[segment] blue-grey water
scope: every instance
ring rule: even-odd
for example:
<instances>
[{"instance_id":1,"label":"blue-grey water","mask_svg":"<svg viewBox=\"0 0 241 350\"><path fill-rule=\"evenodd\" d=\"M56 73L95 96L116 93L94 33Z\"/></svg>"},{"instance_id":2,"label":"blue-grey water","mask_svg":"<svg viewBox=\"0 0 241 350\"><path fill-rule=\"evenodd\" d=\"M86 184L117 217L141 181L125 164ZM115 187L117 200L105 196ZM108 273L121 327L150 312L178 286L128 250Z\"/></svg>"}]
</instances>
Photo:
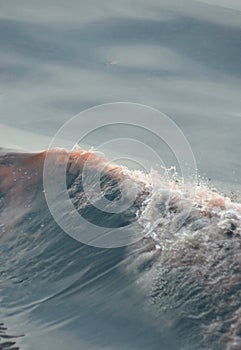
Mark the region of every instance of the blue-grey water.
<instances>
[{"instance_id":1,"label":"blue-grey water","mask_svg":"<svg viewBox=\"0 0 241 350\"><path fill-rule=\"evenodd\" d=\"M240 160L241 138L241 4L239 0L150 0L92 1L62 0L56 1L0 0L0 147L34 151L48 148L51 139L62 124L84 109L103 103L123 101L148 105L165 113L180 127L190 144L196 159L199 174L217 186L219 191L239 197L241 172ZM12 335L25 335L15 341L22 350L57 349L109 350L144 349L205 349L185 329L190 328L192 333L199 332L198 317L206 312L210 316L207 310L222 289L221 284L207 298L202 294L204 306L196 309L192 320L185 318L174 318L182 308L170 286L159 300L146 289L153 276L141 275L145 267L129 268L141 248L104 250L82 245L70 238L51 222L45 207L40 215L36 209L29 225L5 194L1 196L1 235L5 234L5 225L20 218L20 224L11 228L11 237L1 243L0 286L0 319ZM180 283L180 300L186 301L183 294L194 298L202 283L195 285L195 278L189 280L194 286L192 291L179 279L182 272L186 277L188 272L182 270L174 273L179 267L172 265L174 270L162 272L171 287ZM213 282L221 281L221 276L228 276L229 268L239 272L239 252L235 242L226 244L222 242L222 249L215 256L231 249L229 262L219 265L220 276L213 276ZM239 349L240 330L234 333L238 340L227 340L209 349ZM166 303L172 306L167 314L155 312L153 305L163 304L163 295L167 295ZM227 299L234 315L233 324L238 325L235 314L238 304L229 300L238 300L238 284L234 286L234 299ZM187 252L187 261L179 255L184 266L195 264ZM228 311L220 304L225 312L215 315L218 324ZM222 328L212 331L226 334L228 321ZM202 276L207 275L210 267L208 262ZM41 220L46 216L46 228Z\"/></svg>"}]
</instances>

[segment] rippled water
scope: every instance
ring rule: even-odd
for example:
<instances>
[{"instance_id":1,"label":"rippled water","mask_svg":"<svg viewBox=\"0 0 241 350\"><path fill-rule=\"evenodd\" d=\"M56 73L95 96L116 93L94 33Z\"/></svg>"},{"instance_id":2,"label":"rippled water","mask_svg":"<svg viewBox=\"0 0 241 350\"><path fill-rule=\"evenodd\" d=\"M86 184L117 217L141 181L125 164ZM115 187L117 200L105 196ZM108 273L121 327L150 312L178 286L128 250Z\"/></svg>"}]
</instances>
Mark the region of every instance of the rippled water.
<instances>
[{"instance_id":1,"label":"rippled water","mask_svg":"<svg viewBox=\"0 0 241 350\"><path fill-rule=\"evenodd\" d=\"M241 102L240 98L241 48L241 6L239 0L185 0L181 2L176 0L68 1L2 1L0 5L0 138L0 147L36 150L47 148L53 135L65 121L86 108L107 102L126 101L150 105L171 117L182 130L190 143L197 162L199 174L207 178L223 192L235 194L239 199L241 169L240 156ZM4 340L1 334L25 337L13 338L17 345L9 343L6 347L34 350L43 349L139 349L203 349L199 338L195 337L204 318L209 331L204 333L211 344L222 337L223 343L213 349L223 349L225 344L235 350L235 336L240 337L239 312L239 206L222 211L219 198L215 205L219 208L200 223L194 213L187 226L188 241L179 236L176 243L166 237L176 222L171 217L164 217L164 231L157 231L161 215L170 209L164 206L166 199L157 191L162 205L152 196L139 222L147 234L149 224L152 229L148 242L129 249L122 248L106 250L85 246L73 240L59 229L50 216L38 187L33 186L29 192L18 192L1 193L1 237L5 237L1 244L0 291L0 319L6 326L0 325L0 345ZM161 251L152 245L161 244L160 238L154 241L158 232L167 244L165 253L157 257L159 264L169 266L156 276L156 265L152 262ZM189 304L186 296L202 302ZM230 311L235 330L230 328ZM196 238L201 229L206 235ZM31 203L30 214L24 210ZM11 233L6 239L6 225ZM214 303L221 294L220 305ZM209 314L208 305L215 305ZM225 339L226 332L234 336ZM210 323L214 312L216 320ZM160 212L154 211L157 204ZM187 310L192 317L188 320ZM1 163L1 170L7 166Z\"/></svg>"}]
</instances>

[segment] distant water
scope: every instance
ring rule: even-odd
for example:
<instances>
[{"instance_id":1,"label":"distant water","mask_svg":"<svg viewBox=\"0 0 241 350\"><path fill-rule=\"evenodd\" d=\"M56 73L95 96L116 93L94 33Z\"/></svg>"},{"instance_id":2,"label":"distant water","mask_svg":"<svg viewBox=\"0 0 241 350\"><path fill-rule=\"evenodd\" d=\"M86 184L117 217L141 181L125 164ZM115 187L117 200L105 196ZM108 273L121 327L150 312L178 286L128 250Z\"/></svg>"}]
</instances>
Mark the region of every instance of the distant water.
<instances>
[{"instance_id":1,"label":"distant water","mask_svg":"<svg viewBox=\"0 0 241 350\"><path fill-rule=\"evenodd\" d=\"M1 47L0 68L0 78L1 123L23 130L52 137L58 128L68 119L85 108L101 103L117 101L131 101L149 105L160 110L170 116L181 128L191 144L197 160L200 173L217 181L230 183L238 187L241 174L238 151L241 145L239 132L241 120L240 82L241 72L241 12L239 0L206 1L185 0L181 2L176 0L151 0L147 2L141 0L108 1L43 1L38 4L29 0L15 1L1 1L0 38ZM15 133L5 142L21 146L21 141L17 142ZM30 141L29 150L33 147Z\"/></svg>"},{"instance_id":2,"label":"distant water","mask_svg":"<svg viewBox=\"0 0 241 350\"><path fill-rule=\"evenodd\" d=\"M189 193L172 188L152 174L142 177L128 173L134 183L141 182L143 191L139 201L122 217L108 217L112 225L134 225L133 231L145 238L127 248L105 249L90 247L75 241L63 232L53 220L46 205L42 187L41 171L42 163L38 161L40 179L33 183L24 175L21 181L18 169L29 165L23 162L30 156L16 156L2 150L0 162L0 227L1 241L0 252L0 343L0 348L28 350L48 349L55 350L70 349L107 350L144 349L150 350L195 349L240 349L240 204L240 200L241 98L241 6L239 0L150 0L54 1L2 0L0 6L0 147L34 151L48 148L51 138L64 122L86 108L107 102L126 101L149 105L165 113L173 119L182 130L190 143L197 161L198 171L202 178L211 179L211 184L199 186L194 207L181 230L173 235L189 203ZM77 208L79 198L71 178L69 191ZM88 217L98 221L97 212L87 211ZM114 199L117 194L115 184L108 185ZM18 181L14 181L12 171L16 172ZM212 185L218 186L218 193L211 189ZM154 181L156 191L151 191Z\"/></svg>"}]
</instances>

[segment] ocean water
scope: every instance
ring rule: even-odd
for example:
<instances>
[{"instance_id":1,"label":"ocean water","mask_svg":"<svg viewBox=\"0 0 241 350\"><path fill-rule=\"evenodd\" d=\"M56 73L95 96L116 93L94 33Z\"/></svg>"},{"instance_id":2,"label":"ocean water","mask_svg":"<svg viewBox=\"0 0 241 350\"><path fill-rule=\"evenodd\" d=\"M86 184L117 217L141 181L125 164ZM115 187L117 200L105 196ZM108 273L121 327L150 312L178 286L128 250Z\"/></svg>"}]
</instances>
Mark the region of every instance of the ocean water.
<instances>
[{"instance_id":1,"label":"ocean water","mask_svg":"<svg viewBox=\"0 0 241 350\"><path fill-rule=\"evenodd\" d=\"M241 348L240 236L241 232L240 186L241 74L241 4L239 0L170 0L76 1L10 1L0 0L0 148L0 231L1 235L0 258L0 349L17 349L30 350L47 349L120 350L131 349L166 350L219 349L232 350ZM138 189L136 200L121 214L104 214L90 206L83 194L82 168L78 161L73 170L70 164L76 155L70 152L67 173L67 190L75 208L88 222L113 228L130 228L131 244L109 249L78 242L64 232L51 215L45 198L43 173L44 155L33 155L28 153L47 149L59 128L80 112L92 107L113 102L126 102L149 106L167 115L182 131L190 145L196 161L199 183L189 178L188 187L182 187L180 179L166 179L150 169L147 174L116 166L115 171L105 172L100 186L112 205L119 196L119 186L126 177ZM96 147L111 135L118 139L120 135L111 129L105 132L101 131L80 143L81 147ZM160 153L166 166L176 165L174 157L149 135L152 148ZM128 157L131 146L124 143L116 153L107 143L102 149L108 157ZM58 143L58 147L73 148L72 136L82 132L73 128ZM60 163L59 153L68 151L55 150L53 154L53 169L58 169ZM140 164L151 159L146 149L138 153ZM79 127L85 129L91 121L84 113ZM95 153L92 171L98 173L99 155ZM77 228L81 235L92 235L84 225ZM148 117L137 114L134 118L141 123ZM158 130L159 122L152 118L151 127ZM70 216L70 212L62 210L64 221ZM131 134L129 127L128 131L121 129L121 136ZM105 121L104 109L98 118ZM54 203L61 204L61 197L56 197ZM136 168L131 162L130 169Z\"/></svg>"}]
</instances>

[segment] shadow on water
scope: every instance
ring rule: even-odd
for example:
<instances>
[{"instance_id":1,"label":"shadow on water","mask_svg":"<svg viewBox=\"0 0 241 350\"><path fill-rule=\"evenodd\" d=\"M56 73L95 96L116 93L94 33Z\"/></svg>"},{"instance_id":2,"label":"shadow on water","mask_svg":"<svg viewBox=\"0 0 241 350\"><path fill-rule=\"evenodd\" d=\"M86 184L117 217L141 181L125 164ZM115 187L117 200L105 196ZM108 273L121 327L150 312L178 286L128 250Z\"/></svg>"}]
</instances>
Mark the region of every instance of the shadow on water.
<instances>
[{"instance_id":1,"label":"shadow on water","mask_svg":"<svg viewBox=\"0 0 241 350\"><path fill-rule=\"evenodd\" d=\"M17 336L10 335L7 333L7 329L3 323L0 323L0 350L19 350L19 348L16 343L18 338L23 337L23 335Z\"/></svg>"}]
</instances>

